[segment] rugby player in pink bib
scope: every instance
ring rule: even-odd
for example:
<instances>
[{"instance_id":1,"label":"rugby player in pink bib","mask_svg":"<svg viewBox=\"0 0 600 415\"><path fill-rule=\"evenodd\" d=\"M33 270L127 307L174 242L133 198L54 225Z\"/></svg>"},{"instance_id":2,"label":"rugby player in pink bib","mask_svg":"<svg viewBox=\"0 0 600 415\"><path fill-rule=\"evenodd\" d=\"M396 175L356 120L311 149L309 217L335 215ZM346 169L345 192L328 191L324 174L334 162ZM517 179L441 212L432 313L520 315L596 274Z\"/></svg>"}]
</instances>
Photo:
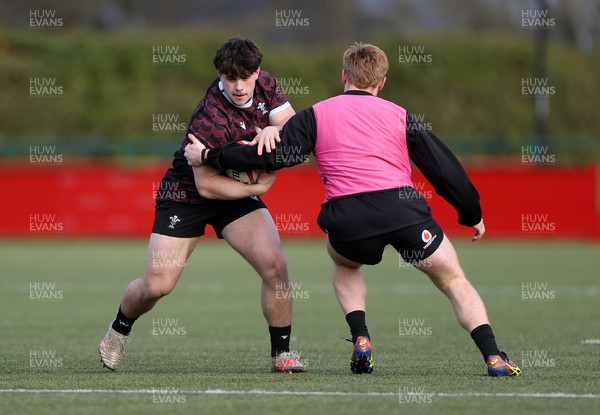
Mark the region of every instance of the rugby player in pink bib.
<instances>
[{"instance_id":1,"label":"rugby player in pink bib","mask_svg":"<svg viewBox=\"0 0 600 415\"><path fill-rule=\"evenodd\" d=\"M384 52L371 44L354 44L344 54L342 76L344 94L320 102L292 117L280 132L277 146L254 139L259 149L231 142L219 148L207 149L192 135L184 152L189 164L195 167L207 164L221 170L229 168L242 171L252 169L275 170L303 162L301 157L280 157L281 154L313 154L326 190L326 199L321 208L317 223L328 236L327 249L335 265L333 283L336 295L349 325L354 346L351 361L352 373L371 373L373 369L372 348L365 315L366 288L360 268L364 264L372 265L380 263L385 246L392 245L404 259L426 274L436 286L449 298L460 325L469 332L484 358L490 376L518 376L521 371L513 361L498 348L483 301L463 272L452 244L432 217L425 198L416 191L411 180L410 159L419 168L438 193L457 210L459 224L474 228L473 241L479 240L485 232L478 192L455 156L437 137L403 108L389 101L376 97L386 82L388 61Z\"/></svg>"}]
</instances>

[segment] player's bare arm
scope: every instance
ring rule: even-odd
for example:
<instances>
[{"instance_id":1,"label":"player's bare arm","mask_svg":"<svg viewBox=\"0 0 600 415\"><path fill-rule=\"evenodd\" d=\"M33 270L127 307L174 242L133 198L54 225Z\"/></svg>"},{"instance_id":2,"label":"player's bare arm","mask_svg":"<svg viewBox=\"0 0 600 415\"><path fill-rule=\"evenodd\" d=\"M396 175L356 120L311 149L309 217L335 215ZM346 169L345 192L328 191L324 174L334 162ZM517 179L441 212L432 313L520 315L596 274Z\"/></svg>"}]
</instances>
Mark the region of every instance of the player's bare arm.
<instances>
[{"instance_id":1,"label":"player's bare arm","mask_svg":"<svg viewBox=\"0 0 600 415\"><path fill-rule=\"evenodd\" d=\"M191 134L187 134L192 143L186 145L184 155L188 160L188 164L192 166L197 189L201 196L208 199L227 200L232 200L261 195L268 191L275 179L275 174L262 174L257 183L250 186L227 177L220 174L220 171L209 166L203 166L201 162L201 157L202 151L206 148L204 144Z\"/></svg>"},{"instance_id":2,"label":"player's bare arm","mask_svg":"<svg viewBox=\"0 0 600 415\"><path fill-rule=\"evenodd\" d=\"M259 196L267 192L274 182L276 174L266 173L260 175L257 183L252 185L242 183L220 174L220 171L208 166L202 166L193 168L194 177L197 189L201 196L208 199L225 200L232 200L241 199L254 196Z\"/></svg>"}]
</instances>

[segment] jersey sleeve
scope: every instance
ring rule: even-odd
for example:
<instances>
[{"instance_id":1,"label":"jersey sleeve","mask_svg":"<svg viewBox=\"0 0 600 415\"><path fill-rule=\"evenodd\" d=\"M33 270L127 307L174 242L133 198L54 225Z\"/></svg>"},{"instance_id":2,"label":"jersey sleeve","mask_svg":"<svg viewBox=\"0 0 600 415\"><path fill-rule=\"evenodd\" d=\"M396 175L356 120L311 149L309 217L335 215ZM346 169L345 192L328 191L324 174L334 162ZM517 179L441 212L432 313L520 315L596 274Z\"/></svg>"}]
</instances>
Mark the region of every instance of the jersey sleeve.
<instances>
[{"instance_id":1,"label":"jersey sleeve","mask_svg":"<svg viewBox=\"0 0 600 415\"><path fill-rule=\"evenodd\" d=\"M209 148L213 148L221 146L229 142L231 138L231 133L226 111L218 100L210 90L197 107L192 116L189 124L188 131ZM191 141L186 137L182 146L183 149Z\"/></svg>"},{"instance_id":2,"label":"jersey sleeve","mask_svg":"<svg viewBox=\"0 0 600 415\"><path fill-rule=\"evenodd\" d=\"M270 117L292 106L288 101L282 88L280 84L275 77L271 76L273 84L272 85L273 91L272 89L271 99L269 103L269 109L270 107L269 116Z\"/></svg>"},{"instance_id":3,"label":"jersey sleeve","mask_svg":"<svg viewBox=\"0 0 600 415\"><path fill-rule=\"evenodd\" d=\"M412 115L407 112L406 132L407 144L410 158L433 186L437 192L457 210L459 224L466 226L473 226L480 222L482 217L479 194L467 175L463 167L448 147L437 137L416 120Z\"/></svg>"},{"instance_id":4,"label":"jersey sleeve","mask_svg":"<svg viewBox=\"0 0 600 415\"><path fill-rule=\"evenodd\" d=\"M316 141L316 121L312 107L301 111L290 118L280 132L281 141L271 153L264 152L259 157L255 146L242 145L237 143L231 143L208 152L208 157L201 161L220 170L231 169L242 171L256 169L273 171L303 163L303 157L291 157L285 156L291 154L302 156L310 154L314 149Z\"/></svg>"}]
</instances>

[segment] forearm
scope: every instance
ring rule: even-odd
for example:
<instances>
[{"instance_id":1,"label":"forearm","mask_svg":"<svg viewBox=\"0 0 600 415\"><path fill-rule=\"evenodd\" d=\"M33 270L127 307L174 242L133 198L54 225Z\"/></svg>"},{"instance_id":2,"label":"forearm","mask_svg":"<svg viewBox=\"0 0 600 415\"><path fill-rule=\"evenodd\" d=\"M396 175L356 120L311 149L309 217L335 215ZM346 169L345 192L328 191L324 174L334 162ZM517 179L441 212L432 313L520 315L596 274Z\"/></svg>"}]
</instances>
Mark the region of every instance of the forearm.
<instances>
[{"instance_id":1,"label":"forearm","mask_svg":"<svg viewBox=\"0 0 600 415\"><path fill-rule=\"evenodd\" d=\"M255 147L233 143L229 143L222 147L206 151L207 157L202 159L202 163L221 170L232 169L240 171L244 171L254 169L274 171L287 166L282 163L278 163L278 154L277 149L269 154L265 152L261 155L258 155Z\"/></svg>"},{"instance_id":2,"label":"forearm","mask_svg":"<svg viewBox=\"0 0 600 415\"><path fill-rule=\"evenodd\" d=\"M201 196L208 199L223 200L234 200L246 198L254 196L260 196L266 192L264 186L258 184L252 185L245 184L234 180L228 177L217 174L209 176L201 173L201 167L193 167L194 177L197 190Z\"/></svg>"},{"instance_id":3,"label":"forearm","mask_svg":"<svg viewBox=\"0 0 600 415\"><path fill-rule=\"evenodd\" d=\"M309 154L314 150L316 139L316 127L314 113L311 108L299 112L288 121L281 133L281 141L271 153L257 154L255 147L231 143L219 148L208 150L202 162L208 165L221 170L229 168L242 171L252 169L274 171L286 167L290 167L304 162Z\"/></svg>"}]
</instances>

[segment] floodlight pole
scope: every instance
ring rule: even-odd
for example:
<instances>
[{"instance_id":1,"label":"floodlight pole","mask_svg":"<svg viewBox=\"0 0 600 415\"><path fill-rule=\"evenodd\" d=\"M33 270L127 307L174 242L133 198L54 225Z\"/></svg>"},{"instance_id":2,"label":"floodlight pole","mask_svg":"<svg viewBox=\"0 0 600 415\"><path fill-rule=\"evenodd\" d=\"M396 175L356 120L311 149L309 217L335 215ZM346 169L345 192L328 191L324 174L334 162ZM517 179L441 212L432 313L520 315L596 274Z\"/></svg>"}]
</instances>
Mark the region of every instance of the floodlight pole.
<instances>
[{"instance_id":1,"label":"floodlight pole","mask_svg":"<svg viewBox=\"0 0 600 415\"><path fill-rule=\"evenodd\" d=\"M547 130L547 124L549 113L549 97L545 94L536 94L534 106L535 128L535 135L541 146L546 143ZM537 79L546 79L547 73L547 48L548 32L543 26L538 28L536 32L535 53L535 71ZM539 11L548 10L546 0L537 0L538 7Z\"/></svg>"}]
</instances>

